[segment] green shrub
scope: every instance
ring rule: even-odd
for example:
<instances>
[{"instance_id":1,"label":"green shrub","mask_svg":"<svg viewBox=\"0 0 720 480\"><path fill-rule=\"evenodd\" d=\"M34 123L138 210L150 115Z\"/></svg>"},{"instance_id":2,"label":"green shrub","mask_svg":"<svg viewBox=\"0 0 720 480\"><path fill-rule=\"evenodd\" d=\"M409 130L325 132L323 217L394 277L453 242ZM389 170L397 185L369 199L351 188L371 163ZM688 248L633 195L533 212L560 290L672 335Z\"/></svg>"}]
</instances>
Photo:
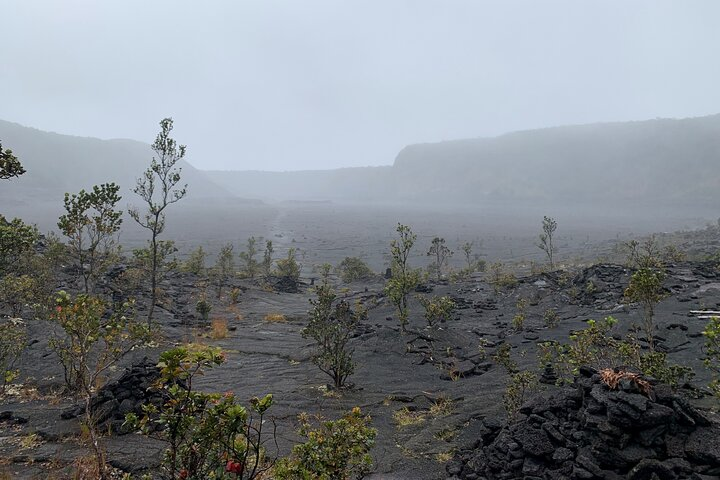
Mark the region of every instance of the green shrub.
<instances>
[{"instance_id":1,"label":"green shrub","mask_svg":"<svg viewBox=\"0 0 720 480\"><path fill-rule=\"evenodd\" d=\"M286 278L294 281L298 281L300 276L300 266L297 261L297 252L295 248L289 248L286 258L277 260L276 263L276 275L282 278Z\"/></svg>"},{"instance_id":2,"label":"green shrub","mask_svg":"<svg viewBox=\"0 0 720 480\"><path fill-rule=\"evenodd\" d=\"M559 382L569 382L578 373L580 366L587 366L599 370L611 368L633 369L645 375L651 376L675 388L695 374L691 368L668 363L666 354L654 351L643 351L636 339L630 335L625 339L617 339L610 333L617 322L614 318L608 317L601 321L587 320L588 327L570 335L570 343L546 342L538 344L540 351L540 360L542 365L552 364L559 378Z\"/></svg>"},{"instance_id":3,"label":"green shrub","mask_svg":"<svg viewBox=\"0 0 720 480\"><path fill-rule=\"evenodd\" d=\"M548 308L543 314L543 319L544 323L548 328L552 328L556 327L559 323L559 316L556 310L552 308Z\"/></svg>"},{"instance_id":4,"label":"green shrub","mask_svg":"<svg viewBox=\"0 0 720 480\"><path fill-rule=\"evenodd\" d=\"M339 265L338 264L337 270L340 275L341 279L344 283L351 283L357 281L366 281L372 279L375 275L368 265L362 260L356 257L345 257Z\"/></svg>"},{"instance_id":5,"label":"green shrub","mask_svg":"<svg viewBox=\"0 0 720 480\"><path fill-rule=\"evenodd\" d=\"M703 332L705 339L705 344L703 349L705 355L704 362L707 368L713 373L714 377L709 386L716 396L720 397L720 317L712 317L708 322Z\"/></svg>"},{"instance_id":6,"label":"green shrub","mask_svg":"<svg viewBox=\"0 0 720 480\"><path fill-rule=\"evenodd\" d=\"M50 346L58 356L64 369L66 386L73 392L82 396L84 407L83 424L88 432L90 445L93 450L100 478L107 478L105 456L93 409L92 398L98 387L101 376L116 365L128 353L150 341L152 334L148 326L134 322L134 312L130 303L119 305L109 318L106 314L107 307L102 299L84 294L78 295L74 298L62 290L57 296L56 309L52 318L62 327L64 335L50 339Z\"/></svg>"},{"instance_id":7,"label":"green shrub","mask_svg":"<svg viewBox=\"0 0 720 480\"><path fill-rule=\"evenodd\" d=\"M530 397L536 393L539 385L537 376L534 372L522 371L511 374L503 395L503 405L508 416L509 422L515 420L519 411L522 406Z\"/></svg>"},{"instance_id":8,"label":"green shrub","mask_svg":"<svg viewBox=\"0 0 720 480\"><path fill-rule=\"evenodd\" d=\"M19 359L27 343L27 336L24 324L11 321L7 321L0 324L0 395L5 394L6 386L17 378L19 371L14 368L16 363Z\"/></svg>"},{"instance_id":9,"label":"green shrub","mask_svg":"<svg viewBox=\"0 0 720 480\"><path fill-rule=\"evenodd\" d=\"M496 293L504 289L514 288L517 285L518 281L515 275L511 272L505 271L504 265L498 262L490 265L490 275L488 282L493 286Z\"/></svg>"},{"instance_id":10,"label":"green shrub","mask_svg":"<svg viewBox=\"0 0 720 480\"><path fill-rule=\"evenodd\" d=\"M273 472L275 480L347 480L353 478L363 478L372 469L372 459L368 452L374 445L377 431L370 427L371 420L369 416L363 416L361 410L357 407L336 421L321 421L317 427L313 427L306 414L300 416L301 426L299 434L307 439L306 442L295 446L290 457L279 461Z\"/></svg>"},{"instance_id":11,"label":"green shrub","mask_svg":"<svg viewBox=\"0 0 720 480\"><path fill-rule=\"evenodd\" d=\"M38 286L36 279L28 275L17 276L10 274L3 277L0 281L0 304L4 304L10 308L11 315L14 317L20 317L23 311L24 306L32 303L35 297Z\"/></svg>"},{"instance_id":12,"label":"green shrub","mask_svg":"<svg viewBox=\"0 0 720 480\"><path fill-rule=\"evenodd\" d=\"M208 302L206 298L201 298L196 304L196 311L201 317L202 321L207 322L209 318L209 314L211 313L212 309L212 305Z\"/></svg>"},{"instance_id":13,"label":"green shrub","mask_svg":"<svg viewBox=\"0 0 720 480\"><path fill-rule=\"evenodd\" d=\"M496 349L495 353L491 357L493 361L505 368L507 372L511 374L516 373L518 369L517 365L511 356L511 346L509 343L503 342Z\"/></svg>"},{"instance_id":14,"label":"green shrub","mask_svg":"<svg viewBox=\"0 0 720 480\"><path fill-rule=\"evenodd\" d=\"M647 339L650 350L654 350L654 311L655 305L665 297L662 286L664 274L658 270L651 268L641 268L632 275L630 282L625 292L625 296L629 301L640 303L643 308L643 324Z\"/></svg>"},{"instance_id":15,"label":"green shrub","mask_svg":"<svg viewBox=\"0 0 720 480\"><path fill-rule=\"evenodd\" d=\"M450 320L455 308L455 303L450 297L446 296L438 297L436 296L429 299L424 297L417 297L425 310L424 316L430 328L434 328L438 323Z\"/></svg>"},{"instance_id":16,"label":"green shrub","mask_svg":"<svg viewBox=\"0 0 720 480\"><path fill-rule=\"evenodd\" d=\"M519 298L516 304L517 311L512 321L513 327L516 332L523 332L527 309L528 305L528 301L523 298Z\"/></svg>"},{"instance_id":17,"label":"green shrub","mask_svg":"<svg viewBox=\"0 0 720 480\"><path fill-rule=\"evenodd\" d=\"M202 246L200 246L191 252L187 260L183 265L183 270L197 275L202 275L205 273L206 267L205 263L207 255Z\"/></svg>"},{"instance_id":18,"label":"green shrub","mask_svg":"<svg viewBox=\"0 0 720 480\"><path fill-rule=\"evenodd\" d=\"M18 271L18 266L27 256L32 254L39 237L36 227L26 224L16 217L13 221L8 221L0 214L0 274L5 273L14 273Z\"/></svg>"},{"instance_id":19,"label":"green shrub","mask_svg":"<svg viewBox=\"0 0 720 480\"><path fill-rule=\"evenodd\" d=\"M164 400L160 406L146 404L140 417L132 413L127 415L125 425L164 441L168 446L161 466L164 476L171 479L198 480L211 478L249 480L259 478L271 467L266 462L264 445L268 438L264 418L273 401L272 395L251 399L249 409L238 404L234 395L230 392L224 394L200 392L193 388L193 380L205 370L224 363L225 357L218 348L190 345L172 349L162 353L158 365L160 369L160 390Z\"/></svg>"}]
</instances>

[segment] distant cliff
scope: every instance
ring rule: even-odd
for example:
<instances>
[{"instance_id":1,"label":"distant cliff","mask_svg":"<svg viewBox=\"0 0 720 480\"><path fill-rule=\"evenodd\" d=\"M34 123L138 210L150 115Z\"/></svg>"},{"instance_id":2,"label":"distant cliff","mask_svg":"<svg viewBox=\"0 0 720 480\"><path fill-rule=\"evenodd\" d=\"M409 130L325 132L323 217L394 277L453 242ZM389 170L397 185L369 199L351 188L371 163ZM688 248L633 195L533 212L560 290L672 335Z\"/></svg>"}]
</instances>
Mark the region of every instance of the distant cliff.
<instances>
[{"instance_id":1,"label":"distant cliff","mask_svg":"<svg viewBox=\"0 0 720 480\"><path fill-rule=\"evenodd\" d=\"M656 205L712 205L720 201L720 115L676 120L665 119L558 127L517 132L495 137L410 145L399 153L392 167L356 168L324 171L282 172L207 172L211 179L241 196L280 199L326 199L396 201L440 203L533 203L635 204L646 207Z\"/></svg>"},{"instance_id":2,"label":"distant cliff","mask_svg":"<svg viewBox=\"0 0 720 480\"><path fill-rule=\"evenodd\" d=\"M269 200L385 202L542 205L569 204L704 207L719 205L720 199L720 115L677 120L667 119L557 127L517 132L494 137L411 145L401 150L392 166L351 168L317 171L274 172L252 171L201 171L183 163L183 180L189 183L190 198L223 198L236 197ZM116 181L128 192L149 163L152 155L149 145L131 140L104 140L59 135L0 121L0 139L4 147L13 149L29 172L22 177L0 185L0 200L22 202L46 199L61 201L65 191L73 192L102 182Z\"/></svg>"}]
</instances>

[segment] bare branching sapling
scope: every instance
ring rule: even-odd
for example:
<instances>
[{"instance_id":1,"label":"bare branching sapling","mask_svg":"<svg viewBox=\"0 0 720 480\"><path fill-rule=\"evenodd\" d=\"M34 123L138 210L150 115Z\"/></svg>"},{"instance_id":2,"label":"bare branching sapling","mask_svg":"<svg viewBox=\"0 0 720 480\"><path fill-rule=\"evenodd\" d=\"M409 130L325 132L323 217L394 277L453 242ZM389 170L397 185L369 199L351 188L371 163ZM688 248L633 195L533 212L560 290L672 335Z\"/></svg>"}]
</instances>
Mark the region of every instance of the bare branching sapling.
<instances>
[{"instance_id":1,"label":"bare branching sapling","mask_svg":"<svg viewBox=\"0 0 720 480\"><path fill-rule=\"evenodd\" d=\"M142 227L149 230L151 236L149 241L148 254L148 265L151 297L148 313L148 323L152 322L158 295L158 284L161 279L163 263L172 249L168 248L168 244L161 241L159 237L164 232L167 207L179 201L187 195L187 185L180 185L181 177L181 169L177 164L185 157L186 149L185 145L178 145L170 135L173 128L173 119L165 118L160 122L161 130L152 145L154 153L150 166L138 180L134 192L143 200L148 209L142 214L137 208L128 209L130 216Z\"/></svg>"}]
</instances>

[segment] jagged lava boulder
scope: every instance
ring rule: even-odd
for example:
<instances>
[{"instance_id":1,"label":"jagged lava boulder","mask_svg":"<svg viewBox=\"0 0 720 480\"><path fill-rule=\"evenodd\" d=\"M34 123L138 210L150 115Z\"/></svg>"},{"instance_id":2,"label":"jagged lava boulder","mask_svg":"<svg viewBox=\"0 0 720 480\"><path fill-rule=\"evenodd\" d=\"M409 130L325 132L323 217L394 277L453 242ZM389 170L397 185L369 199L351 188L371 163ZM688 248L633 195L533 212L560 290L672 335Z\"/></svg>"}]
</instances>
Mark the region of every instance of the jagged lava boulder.
<instances>
[{"instance_id":1,"label":"jagged lava boulder","mask_svg":"<svg viewBox=\"0 0 720 480\"><path fill-rule=\"evenodd\" d=\"M142 414L142 405L147 403L160 404L162 400L161 392L154 388L160 377L160 373L155 363L146 358L126 369L124 373L116 380L100 388L91 400L91 408L99 425L108 426L115 432L122 433L122 427L127 413ZM84 414L84 407L81 403L62 412L61 417L65 419L75 418Z\"/></svg>"},{"instance_id":2,"label":"jagged lava boulder","mask_svg":"<svg viewBox=\"0 0 720 480\"><path fill-rule=\"evenodd\" d=\"M590 369L581 369L581 373L572 385L547 398L540 396L524 405L521 410L522 418L515 423L502 425L486 419L475 449L458 453L446 466L451 479L478 480L513 479L540 480L588 479L673 480L687 479L704 480L720 478L720 427L665 385L657 383L647 395L635 383L623 381L614 389L609 388L597 373Z\"/></svg>"}]
</instances>

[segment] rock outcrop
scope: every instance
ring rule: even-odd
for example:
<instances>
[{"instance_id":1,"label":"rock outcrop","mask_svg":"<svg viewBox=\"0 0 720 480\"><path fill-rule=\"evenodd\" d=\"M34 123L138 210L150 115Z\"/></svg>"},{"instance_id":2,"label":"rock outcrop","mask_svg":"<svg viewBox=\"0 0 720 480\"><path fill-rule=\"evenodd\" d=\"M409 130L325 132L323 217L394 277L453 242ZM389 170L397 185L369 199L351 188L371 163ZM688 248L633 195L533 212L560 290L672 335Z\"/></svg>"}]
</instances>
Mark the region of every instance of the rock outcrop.
<instances>
[{"instance_id":1,"label":"rock outcrop","mask_svg":"<svg viewBox=\"0 0 720 480\"><path fill-rule=\"evenodd\" d=\"M512 424L501 426L494 422L485 421L474 450L459 453L446 467L451 479L476 480L515 479L539 480L584 479L676 480L685 479L705 480L720 478L720 427L665 385L654 385L647 395L632 381L621 381L615 390L608 387L597 373L589 369L583 369L573 385L548 398L539 397L525 404L521 410L524 418Z\"/></svg>"},{"instance_id":2,"label":"rock outcrop","mask_svg":"<svg viewBox=\"0 0 720 480\"><path fill-rule=\"evenodd\" d=\"M145 358L140 362L128 368L117 380L102 387L92 399L91 407L97 419L98 424L108 427L114 432L122 433L122 427L127 413L135 413L139 415L142 413L142 405L146 403L155 403L159 404L162 400L160 393L157 389L153 388L160 375L156 365ZM61 416L64 420L84 415L84 405L76 405L64 411Z\"/></svg>"}]
</instances>

